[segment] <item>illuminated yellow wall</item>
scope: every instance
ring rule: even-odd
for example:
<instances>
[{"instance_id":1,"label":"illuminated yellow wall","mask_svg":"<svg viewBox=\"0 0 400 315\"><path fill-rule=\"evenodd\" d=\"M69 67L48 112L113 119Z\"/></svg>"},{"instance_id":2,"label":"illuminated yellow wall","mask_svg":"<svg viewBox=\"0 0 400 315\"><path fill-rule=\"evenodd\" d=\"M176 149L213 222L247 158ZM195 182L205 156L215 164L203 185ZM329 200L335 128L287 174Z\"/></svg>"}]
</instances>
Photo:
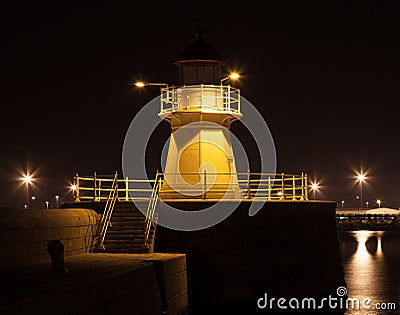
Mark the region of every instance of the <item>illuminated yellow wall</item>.
<instances>
[{"instance_id":1,"label":"illuminated yellow wall","mask_svg":"<svg viewBox=\"0 0 400 315\"><path fill-rule=\"evenodd\" d=\"M178 128L172 133L168 153L165 170L165 179L161 193L161 197L168 195L172 197L175 194L167 194L167 191L178 190L181 197L188 196L202 198L205 190L207 198L222 198L228 191L227 198L239 198L238 182L233 152L231 144L229 130L221 125L214 124L210 126L201 125L190 128L185 127L182 131Z\"/></svg>"}]
</instances>

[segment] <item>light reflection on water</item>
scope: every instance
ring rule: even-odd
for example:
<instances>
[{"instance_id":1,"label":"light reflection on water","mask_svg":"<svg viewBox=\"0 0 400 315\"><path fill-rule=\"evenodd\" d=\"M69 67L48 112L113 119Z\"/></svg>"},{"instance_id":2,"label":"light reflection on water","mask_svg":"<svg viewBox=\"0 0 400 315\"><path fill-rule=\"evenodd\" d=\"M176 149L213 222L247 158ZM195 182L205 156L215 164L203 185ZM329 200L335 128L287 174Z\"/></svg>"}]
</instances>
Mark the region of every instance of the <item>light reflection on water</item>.
<instances>
[{"instance_id":1,"label":"light reflection on water","mask_svg":"<svg viewBox=\"0 0 400 315\"><path fill-rule=\"evenodd\" d=\"M357 298L361 301L367 298L371 300L371 307L376 303L389 302L396 302L396 311L383 311L349 310L344 314L400 314L400 231L342 231L338 234L340 236L343 265L349 298Z\"/></svg>"}]
</instances>

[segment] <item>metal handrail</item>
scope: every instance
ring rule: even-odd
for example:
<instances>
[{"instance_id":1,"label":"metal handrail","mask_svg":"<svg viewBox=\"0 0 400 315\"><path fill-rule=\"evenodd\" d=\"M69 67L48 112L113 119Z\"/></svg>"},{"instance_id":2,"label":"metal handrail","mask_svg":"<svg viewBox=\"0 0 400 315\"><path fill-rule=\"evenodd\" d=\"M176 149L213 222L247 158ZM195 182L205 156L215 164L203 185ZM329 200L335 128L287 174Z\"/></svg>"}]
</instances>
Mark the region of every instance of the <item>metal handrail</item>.
<instances>
[{"instance_id":1,"label":"metal handrail","mask_svg":"<svg viewBox=\"0 0 400 315\"><path fill-rule=\"evenodd\" d=\"M302 173L300 174L253 173L248 172L235 174L229 173L207 173L208 179L214 175L218 176L237 175L237 187L241 193L240 198L250 200L254 199L259 200L290 200L297 201L308 200L308 194L309 188L307 174ZM115 180L118 185L117 194L118 201L148 201L152 199L154 188L160 179L170 178L177 174L165 174L157 173L157 178L153 180L123 178ZM97 201L95 202L107 201L110 193L113 189L109 179L99 178L96 174L92 177L87 176L83 177L76 175L74 184L76 188L75 193L75 202L86 201ZM226 191L226 187L232 186L232 182L219 182L212 185L212 192ZM199 183L204 183L205 178L203 174L190 172L186 173L180 173L181 176L190 175L196 175L199 179ZM199 188L186 185L183 190L189 192ZM174 192L166 185L161 192ZM191 199L189 195L187 199Z\"/></svg>"},{"instance_id":2,"label":"metal handrail","mask_svg":"<svg viewBox=\"0 0 400 315\"><path fill-rule=\"evenodd\" d=\"M157 226L158 215L156 213L157 202L159 197L159 192L161 188L162 182L162 174L161 174L157 172L151 196L148 205L145 222L145 244L149 249L150 247L150 233L152 228Z\"/></svg>"},{"instance_id":3,"label":"metal handrail","mask_svg":"<svg viewBox=\"0 0 400 315\"><path fill-rule=\"evenodd\" d=\"M112 214L116 201L118 197L118 174L116 171L114 177L112 184L106 203L104 211L98 227L99 247L100 248L104 250L105 249L104 244L104 242L108 227L111 225L111 218Z\"/></svg>"},{"instance_id":4,"label":"metal handrail","mask_svg":"<svg viewBox=\"0 0 400 315\"><path fill-rule=\"evenodd\" d=\"M160 110L159 116L162 117L177 111L197 111L200 109L204 112L209 112L228 113L237 116L241 116L240 105L240 90L230 86L218 85L202 85L195 85L176 87L166 87L161 89Z\"/></svg>"}]
</instances>

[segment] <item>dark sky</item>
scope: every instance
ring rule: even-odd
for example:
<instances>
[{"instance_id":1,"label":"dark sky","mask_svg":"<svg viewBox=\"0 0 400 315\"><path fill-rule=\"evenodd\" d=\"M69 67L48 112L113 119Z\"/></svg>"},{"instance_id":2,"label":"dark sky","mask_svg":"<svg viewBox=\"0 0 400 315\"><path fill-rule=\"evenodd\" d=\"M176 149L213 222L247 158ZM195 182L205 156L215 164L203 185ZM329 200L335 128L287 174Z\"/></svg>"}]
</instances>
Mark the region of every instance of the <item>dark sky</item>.
<instances>
[{"instance_id":1,"label":"dark sky","mask_svg":"<svg viewBox=\"0 0 400 315\"><path fill-rule=\"evenodd\" d=\"M118 5L107 2L73 4L69 2L45 3L30 1L2 7L0 15L1 52L0 135L1 142L0 169L0 206L22 207L25 198L24 189L18 189L18 168L25 169L28 163L37 173L36 194L40 200L54 200L54 194L61 194L61 200L66 199L66 187L76 171L83 175L93 173L110 174L121 169L121 153L124 136L136 112L159 93L157 87L138 92L129 85L138 79L161 82L176 83L177 77L174 62L178 59L182 49L194 40L194 32L200 23L204 26L207 41L218 49L226 62L227 69L236 69L244 76L237 84L242 94L258 108L267 122L275 141L279 172L299 173L303 171L322 182L317 197L338 201L344 198L346 206L358 206L355 196L360 193L353 174L362 167L367 173L367 183L364 187L363 198L373 206L378 197L383 199L383 205L400 207L399 126L399 37L400 5L393 1L324 1L308 2L266 1L266 8L260 7L260 2L174 2L132 1Z\"/></svg>"}]
</instances>

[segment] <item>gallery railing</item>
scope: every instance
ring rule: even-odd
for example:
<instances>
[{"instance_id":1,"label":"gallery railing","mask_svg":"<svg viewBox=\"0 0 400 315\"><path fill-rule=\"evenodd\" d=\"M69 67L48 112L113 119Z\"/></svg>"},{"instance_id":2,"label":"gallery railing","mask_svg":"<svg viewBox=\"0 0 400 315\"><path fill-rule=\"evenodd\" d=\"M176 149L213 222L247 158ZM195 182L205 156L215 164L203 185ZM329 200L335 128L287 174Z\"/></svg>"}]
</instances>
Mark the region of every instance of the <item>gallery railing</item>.
<instances>
[{"instance_id":1,"label":"gallery railing","mask_svg":"<svg viewBox=\"0 0 400 315\"><path fill-rule=\"evenodd\" d=\"M257 173L239 173L235 174L227 173L219 173L215 174L203 172L205 173L180 173L181 178L198 177L198 185L185 185L179 188L179 193L187 199L198 199L201 194L201 199L207 199L207 194L212 195L208 192L222 192L227 191L227 187L232 187L239 192L234 199L275 201L276 200L295 201L303 201L308 200L308 192L309 188L307 174L302 173L298 175L281 173L279 174ZM91 176L79 176L77 173L74 179L74 202L91 201L98 202L107 200L112 187L113 177L108 175L102 176L95 173ZM118 201L144 201L148 202L152 197L154 190L155 179L134 179L126 177L117 179L118 189L116 197ZM163 185L161 193L173 192L177 185ZM158 173L157 180L173 178L179 174L164 174ZM230 179L225 182L218 180L214 183L206 181L217 177Z\"/></svg>"}]
</instances>

